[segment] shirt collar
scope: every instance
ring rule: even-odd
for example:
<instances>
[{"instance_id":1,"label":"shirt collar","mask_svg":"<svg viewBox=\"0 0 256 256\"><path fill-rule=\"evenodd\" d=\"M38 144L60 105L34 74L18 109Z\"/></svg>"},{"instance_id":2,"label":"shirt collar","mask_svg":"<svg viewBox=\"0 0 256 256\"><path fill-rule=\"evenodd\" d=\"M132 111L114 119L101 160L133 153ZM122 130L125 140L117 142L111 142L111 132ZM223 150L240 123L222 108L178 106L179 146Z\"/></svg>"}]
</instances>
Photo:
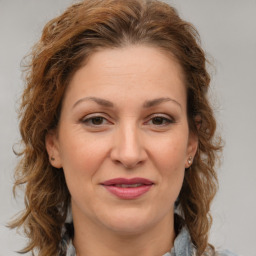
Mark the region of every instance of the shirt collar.
<instances>
[{"instance_id":1,"label":"shirt collar","mask_svg":"<svg viewBox=\"0 0 256 256\"><path fill-rule=\"evenodd\" d=\"M163 256L192 256L194 253L194 248L188 231L186 227L183 227L180 232L176 238L174 242L174 246L171 251L164 254ZM62 243L64 246L62 254L59 255L62 256L76 256L75 248L74 247L72 243L72 239L71 238L67 236L67 232L64 232L65 236L66 237Z\"/></svg>"}]
</instances>

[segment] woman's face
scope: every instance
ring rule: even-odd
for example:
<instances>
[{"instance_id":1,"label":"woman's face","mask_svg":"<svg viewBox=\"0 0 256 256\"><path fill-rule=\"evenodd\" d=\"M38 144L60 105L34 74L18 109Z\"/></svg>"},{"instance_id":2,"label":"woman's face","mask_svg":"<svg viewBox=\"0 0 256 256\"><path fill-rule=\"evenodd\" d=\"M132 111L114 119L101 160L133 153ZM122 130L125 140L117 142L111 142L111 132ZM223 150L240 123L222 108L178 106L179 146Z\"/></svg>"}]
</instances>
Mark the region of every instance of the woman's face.
<instances>
[{"instance_id":1,"label":"woman's face","mask_svg":"<svg viewBox=\"0 0 256 256\"><path fill-rule=\"evenodd\" d=\"M57 168L63 168L66 180L71 196L73 217L86 223L115 232L126 233L135 233L142 232L161 223L170 223L173 217L174 205L182 186L185 169L188 165L188 156L194 156L197 146L197 138L189 132L186 108L186 93L181 68L177 62L159 49L147 46L129 46L119 49L106 49L93 54L89 59L86 65L76 72L71 81L64 99L59 123L57 131L49 133L46 139L48 154L56 159L50 163Z\"/></svg>"}]
</instances>

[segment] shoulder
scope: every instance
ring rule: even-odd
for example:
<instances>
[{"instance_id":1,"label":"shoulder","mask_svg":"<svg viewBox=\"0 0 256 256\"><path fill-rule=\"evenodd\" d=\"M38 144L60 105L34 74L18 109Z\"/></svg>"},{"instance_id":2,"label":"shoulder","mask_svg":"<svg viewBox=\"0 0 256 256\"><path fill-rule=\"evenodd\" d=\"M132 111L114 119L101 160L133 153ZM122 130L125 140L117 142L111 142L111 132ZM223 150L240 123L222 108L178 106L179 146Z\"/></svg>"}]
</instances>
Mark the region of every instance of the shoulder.
<instances>
[{"instance_id":1,"label":"shoulder","mask_svg":"<svg viewBox=\"0 0 256 256\"><path fill-rule=\"evenodd\" d=\"M220 251L216 253L216 256L238 256L238 255L228 250L222 250L224 251Z\"/></svg>"}]
</instances>

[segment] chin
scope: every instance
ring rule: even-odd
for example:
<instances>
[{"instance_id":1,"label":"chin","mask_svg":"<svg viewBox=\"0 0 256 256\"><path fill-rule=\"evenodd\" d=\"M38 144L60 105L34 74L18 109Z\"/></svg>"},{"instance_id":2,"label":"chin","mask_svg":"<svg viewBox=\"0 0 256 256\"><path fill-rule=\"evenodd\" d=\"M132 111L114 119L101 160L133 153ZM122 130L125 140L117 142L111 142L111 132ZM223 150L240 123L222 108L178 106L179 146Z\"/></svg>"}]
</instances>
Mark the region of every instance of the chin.
<instances>
[{"instance_id":1,"label":"chin","mask_svg":"<svg viewBox=\"0 0 256 256\"><path fill-rule=\"evenodd\" d=\"M121 235L138 235L144 232L152 227L158 221L151 215L143 213L137 211L133 213L130 210L125 213L120 212L116 214L111 213L113 214L109 215L111 216L105 215L105 218L101 220L104 226L110 230Z\"/></svg>"},{"instance_id":2,"label":"chin","mask_svg":"<svg viewBox=\"0 0 256 256\"><path fill-rule=\"evenodd\" d=\"M134 236L139 235L146 232L150 227L151 225L148 223L141 222L139 223L137 222L136 224L134 221L128 222L126 220L126 223L120 223L116 222L111 225L111 224L107 227L112 231L120 236Z\"/></svg>"}]
</instances>

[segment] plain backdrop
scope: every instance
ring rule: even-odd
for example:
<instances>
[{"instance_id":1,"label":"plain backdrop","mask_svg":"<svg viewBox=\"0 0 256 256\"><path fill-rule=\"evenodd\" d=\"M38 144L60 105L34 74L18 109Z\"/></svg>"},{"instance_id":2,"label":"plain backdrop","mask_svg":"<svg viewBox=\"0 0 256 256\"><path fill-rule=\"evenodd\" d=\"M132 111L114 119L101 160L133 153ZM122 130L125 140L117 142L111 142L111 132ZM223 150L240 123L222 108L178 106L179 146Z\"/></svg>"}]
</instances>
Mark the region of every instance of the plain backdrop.
<instances>
[{"instance_id":1,"label":"plain backdrop","mask_svg":"<svg viewBox=\"0 0 256 256\"><path fill-rule=\"evenodd\" d=\"M256 42L256 0L172 0L167 2L172 3L177 9L182 17L195 25L200 33L203 47L206 51L216 69L211 68L212 80L212 87L210 94L219 124L219 129L225 141L222 164L218 170L220 182L220 188L212 207L212 212L214 219L210 240L217 248L228 248L242 256L256 256L256 149ZM23 208L23 195L21 191L16 201L12 198L13 173L17 160L12 150L13 145L19 140L18 124L16 111L23 86L20 63L23 56L27 54L34 43L39 39L43 26L48 20L61 13L67 6L71 4L73 0L0 0L0 118L1 122L0 147L0 256L10 256L19 255L14 251L21 249L26 242L25 238L14 231L8 230L5 226L10 217Z\"/></svg>"}]
</instances>

